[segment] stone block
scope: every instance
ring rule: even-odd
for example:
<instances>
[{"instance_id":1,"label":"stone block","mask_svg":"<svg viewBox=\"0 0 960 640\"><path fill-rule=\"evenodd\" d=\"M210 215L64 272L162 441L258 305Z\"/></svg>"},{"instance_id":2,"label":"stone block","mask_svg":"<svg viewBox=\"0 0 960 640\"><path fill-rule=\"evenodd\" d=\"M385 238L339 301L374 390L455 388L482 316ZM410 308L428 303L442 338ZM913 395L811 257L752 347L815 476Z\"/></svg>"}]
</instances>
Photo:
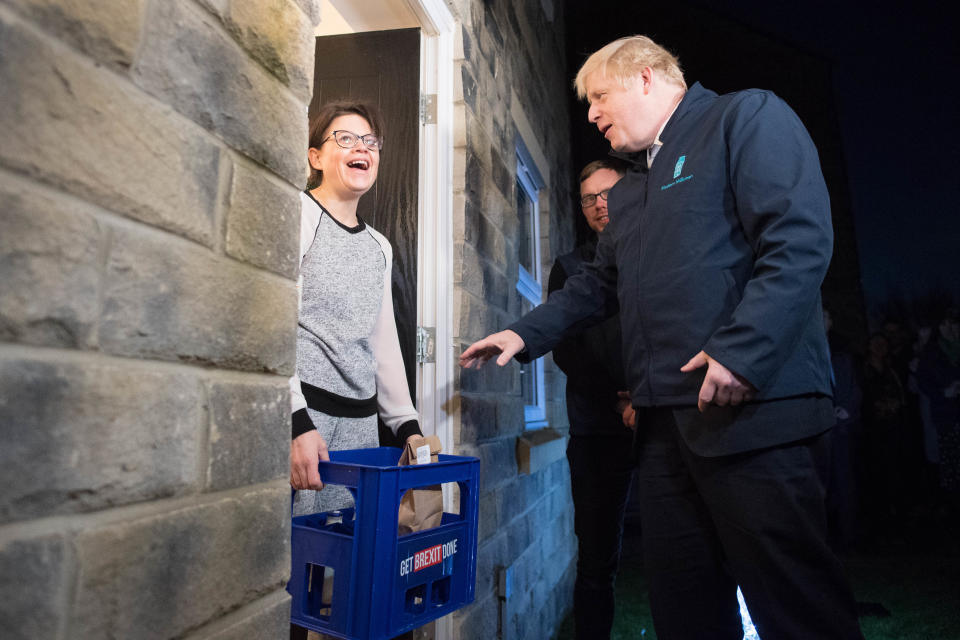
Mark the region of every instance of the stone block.
<instances>
[{"instance_id":1,"label":"stone block","mask_svg":"<svg viewBox=\"0 0 960 640\"><path fill-rule=\"evenodd\" d=\"M198 381L192 373L161 371L134 363L92 361L84 364L0 359L0 437L0 468L4 468L5 487L0 499L0 522L99 509L115 505L174 495L194 490L197 482L198 442L204 419L203 403Z\"/></svg>"},{"instance_id":2,"label":"stone block","mask_svg":"<svg viewBox=\"0 0 960 640\"><path fill-rule=\"evenodd\" d=\"M0 150L0 164L73 193L116 212L174 232L211 246L221 150L201 131L148 98L106 69L99 68L58 44L52 44L18 21L10 21L0 12L0 81L5 97L0 102L0 127L5 133Z\"/></svg>"},{"instance_id":3,"label":"stone block","mask_svg":"<svg viewBox=\"0 0 960 640\"><path fill-rule=\"evenodd\" d=\"M507 244L502 231L493 224L483 215L480 214L477 217L478 233L475 244L477 251L493 261L494 264L506 264L507 260L506 248Z\"/></svg>"},{"instance_id":4,"label":"stone block","mask_svg":"<svg viewBox=\"0 0 960 640\"><path fill-rule=\"evenodd\" d=\"M488 397L468 395L461 395L461 437L473 442L479 442L490 439L496 436L498 431L497 416L497 399Z\"/></svg>"},{"instance_id":5,"label":"stone block","mask_svg":"<svg viewBox=\"0 0 960 640\"><path fill-rule=\"evenodd\" d=\"M47 346L86 348L94 345L100 286L99 254L103 235L96 219L79 206L40 192L27 182L0 176L0 197L3 219L3 232L0 236L0 315L0 340Z\"/></svg>"},{"instance_id":6,"label":"stone block","mask_svg":"<svg viewBox=\"0 0 960 640\"><path fill-rule=\"evenodd\" d=\"M74 638L136 638L140 640L162 639L180 636L222 614L284 585L289 573L289 487L279 485L134 520L111 523L75 535L78 575L70 628Z\"/></svg>"},{"instance_id":7,"label":"stone block","mask_svg":"<svg viewBox=\"0 0 960 640\"><path fill-rule=\"evenodd\" d=\"M236 162L234 166L228 206L226 233L226 253L238 259L265 268L295 280L299 267L299 238L300 204L299 191L269 176L266 171L254 167L245 162Z\"/></svg>"},{"instance_id":8,"label":"stone block","mask_svg":"<svg viewBox=\"0 0 960 640\"><path fill-rule=\"evenodd\" d=\"M289 387L285 378L273 383L211 383L209 391L210 422L208 464L206 482L207 490L220 490L284 478L289 475L290 410Z\"/></svg>"},{"instance_id":9,"label":"stone block","mask_svg":"<svg viewBox=\"0 0 960 640\"><path fill-rule=\"evenodd\" d=\"M548 497L549 504L548 513L551 520L561 516L567 511L573 508L570 492L561 486L551 491Z\"/></svg>"},{"instance_id":10,"label":"stone block","mask_svg":"<svg viewBox=\"0 0 960 640\"><path fill-rule=\"evenodd\" d=\"M507 199L512 201L514 197L515 181L514 175L508 170L503 157L498 153L496 149L491 149L491 175L498 191Z\"/></svg>"},{"instance_id":11,"label":"stone block","mask_svg":"<svg viewBox=\"0 0 960 640\"><path fill-rule=\"evenodd\" d=\"M75 47L102 64L121 68L131 66L135 54L146 0L9 0L8 2L43 29Z\"/></svg>"},{"instance_id":12,"label":"stone block","mask_svg":"<svg viewBox=\"0 0 960 640\"><path fill-rule=\"evenodd\" d=\"M471 71L471 66L468 62L460 64L459 87L455 86L455 90L454 95L458 98L462 98L463 102L472 109L476 109L478 89L476 81Z\"/></svg>"},{"instance_id":13,"label":"stone block","mask_svg":"<svg viewBox=\"0 0 960 640\"><path fill-rule=\"evenodd\" d=\"M296 186L305 184L306 175L307 123L305 104L283 87L282 83L255 62L216 24L214 19L186 0L151 3L139 56L133 68L134 81L145 90L220 137L232 147L269 168Z\"/></svg>"},{"instance_id":14,"label":"stone block","mask_svg":"<svg viewBox=\"0 0 960 640\"><path fill-rule=\"evenodd\" d=\"M64 607L70 567L64 541L60 536L44 536L40 537L8 540L0 542L0 625L5 640L36 640L42 638L59 638L64 624Z\"/></svg>"},{"instance_id":15,"label":"stone block","mask_svg":"<svg viewBox=\"0 0 960 640\"><path fill-rule=\"evenodd\" d=\"M519 394L519 379L521 367L518 361L514 360L502 367L498 366L489 366L483 368L485 387L488 391L501 394ZM494 332L494 328L489 332Z\"/></svg>"},{"instance_id":16,"label":"stone block","mask_svg":"<svg viewBox=\"0 0 960 640\"><path fill-rule=\"evenodd\" d=\"M229 368L291 375L295 365L295 330L297 319L297 297L294 283L210 253L190 243L171 241L156 233L117 229L107 262L100 336L101 349L115 354L199 363Z\"/></svg>"},{"instance_id":17,"label":"stone block","mask_svg":"<svg viewBox=\"0 0 960 640\"><path fill-rule=\"evenodd\" d=\"M195 633L188 636L187 640L276 640L288 636L290 625L290 595L284 590L279 590L234 612Z\"/></svg>"},{"instance_id":18,"label":"stone block","mask_svg":"<svg viewBox=\"0 0 960 640\"><path fill-rule=\"evenodd\" d=\"M463 192L458 192L453 195L452 221L453 233L453 239L455 243L475 242L475 238L469 235L474 231L468 227L472 226L467 219L467 210L468 208L466 196Z\"/></svg>"},{"instance_id":19,"label":"stone block","mask_svg":"<svg viewBox=\"0 0 960 640\"><path fill-rule=\"evenodd\" d=\"M496 535L478 546L477 557L477 570L476 599L481 600L488 596L496 596L499 567L509 566L512 560L507 554L507 539L505 533L501 531Z\"/></svg>"},{"instance_id":20,"label":"stone block","mask_svg":"<svg viewBox=\"0 0 960 640\"><path fill-rule=\"evenodd\" d=\"M490 160L491 148L490 138L484 128L485 124L484 119L490 117L486 111L479 114L475 114L471 111L469 112L464 108L465 113L469 113L469 117L465 127L466 141L471 151L476 154L480 165L485 166L489 166Z\"/></svg>"},{"instance_id":21,"label":"stone block","mask_svg":"<svg viewBox=\"0 0 960 640\"><path fill-rule=\"evenodd\" d=\"M465 178L464 169L466 161L466 147L459 147L454 149L453 156L453 174L452 185L454 193L463 193L465 189Z\"/></svg>"},{"instance_id":22,"label":"stone block","mask_svg":"<svg viewBox=\"0 0 960 640\"><path fill-rule=\"evenodd\" d=\"M493 307L506 311L508 305L509 297L515 289L516 277L510 278L505 277L499 270L501 263L486 261L482 264L481 276L482 288L485 300Z\"/></svg>"},{"instance_id":23,"label":"stone block","mask_svg":"<svg viewBox=\"0 0 960 640\"><path fill-rule=\"evenodd\" d=\"M463 240L466 242L475 246L478 241L480 230L479 231L480 219L483 214L479 199L474 193L469 196L463 194L463 213L464 217L463 226Z\"/></svg>"},{"instance_id":24,"label":"stone block","mask_svg":"<svg viewBox=\"0 0 960 640\"><path fill-rule=\"evenodd\" d=\"M463 392L484 392L483 381L484 369L460 369L455 373L459 374L459 389Z\"/></svg>"},{"instance_id":25,"label":"stone block","mask_svg":"<svg viewBox=\"0 0 960 640\"><path fill-rule=\"evenodd\" d=\"M517 459L521 473L534 474L541 472L547 472L548 468L558 461L565 460L566 440L560 433L551 428L546 428L527 432L517 440Z\"/></svg>"},{"instance_id":26,"label":"stone block","mask_svg":"<svg viewBox=\"0 0 960 640\"><path fill-rule=\"evenodd\" d=\"M528 505L521 483L516 479L513 481L505 484L496 490L501 496L499 503L499 519L501 523L508 523L519 515L527 511Z\"/></svg>"},{"instance_id":27,"label":"stone block","mask_svg":"<svg viewBox=\"0 0 960 640\"><path fill-rule=\"evenodd\" d=\"M498 486L515 478L517 473L517 465L515 453L515 439L506 439L478 445L480 461L480 479L481 491L486 491Z\"/></svg>"},{"instance_id":28,"label":"stone block","mask_svg":"<svg viewBox=\"0 0 960 640\"><path fill-rule=\"evenodd\" d=\"M519 382L520 364L513 360L504 366L500 366L491 361L478 370L461 370L460 387L462 391L482 393L519 394ZM498 328L494 326L482 333L480 337L496 332ZM502 434L505 430L503 425L498 425L498 431ZM507 430L513 432L515 428L508 426Z\"/></svg>"},{"instance_id":29,"label":"stone block","mask_svg":"<svg viewBox=\"0 0 960 640\"><path fill-rule=\"evenodd\" d=\"M479 200L484 189L487 172L483 164L483 159L471 143L466 147L464 185L466 193L474 198Z\"/></svg>"},{"instance_id":30,"label":"stone block","mask_svg":"<svg viewBox=\"0 0 960 640\"><path fill-rule=\"evenodd\" d=\"M497 414L497 418L496 422L500 435L519 435L525 430L525 412L523 398L516 396L502 396L498 398Z\"/></svg>"},{"instance_id":31,"label":"stone block","mask_svg":"<svg viewBox=\"0 0 960 640\"><path fill-rule=\"evenodd\" d=\"M482 298L483 294L482 275L482 256L468 243L454 246L454 253L455 263L460 265L459 273L454 274L454 283L460 285L464 290Z\"/></svg>"},{"instance_id":32,"label":"stone block","mask_svg":"<svg viewBox=\"0 0 960 640\"><path fill-rule=\"evenodd\" d=\"M507 201L501 193L492 187L486 187L480 200L480 206L484 215L492 225L499 228L502 234L508 239L515 239L519 232L519 218L515 205ZM509 272L515 273L515 266Z\"/></svg>"},{"instance_id":33,"label":"stone block","mask_svg":"<svg viewBox=\"0 0 960 640\"><path fill-rule=\"evenodd\" d=\"M495 490L486 493L482 493L479 499L478 522L478 540L483 541L495 534L499 528L500 520L499 515L502 499L502 495L499 491Z\"/></svg>"},{"instance_id":34,"label":"stone block","mask_svg":"<svg viewBox=\"0 0 960 640\"><path fill-rule=\"evenodd\" d=\"M543 496L542 496L525 515L530 520L534 522L545 523L552 522L554 519L549 516L549 501ZM556 539L558 531L550 531L549 533L545 533L542 539L544 547L549 547ZM552 488L548 488L547 491L552 491Z\"/></svg>"},{"instance_id":35,"label":"stone block","mask_svg":"<svg viewBox=\"0 0 960 640\"><path fill-rule=\"evenodd\" d=\"M472 40L472 36L466 24L461 24L461 29L459 29L455 35L454 52L454 60L470 59L471 54Z\"/></svg>"},{"instance_id":36,"label":"stone block","mask_svg":"<svg viewBox=\"0 0 960 640\"><path fill-rule=\"evenodd\" d=\"M472 605L456 613L454 621L455 637L461 640L487 640L498 638L499 614L499 600L492 595L482 600L478 598Z\"/></svg>"},{"instance_id":37,"label":"stone block","mask_svg":"<svg viewBox=\"0 0 960 640\"><path fill-rule=\"evenodd\" d=\"M309 103L313 87L313 61L315 46L312 26L317 23L306 12L312 3L300 0L301 9L291 0L261 0L257 2L246 0L199 0L220 18L227 30L244 49L267 70L291 88L295 95L305 103Z\"/></svg>"},{"instance_id":38,"label":"stone block","mask_svg":"<svg viewBox=\"0 0 960 640\"><path fill-rule=\"evenodd\" d=\"M500 28L497 23L497 18L491 4L484 5L484 17L483 28L479 30L483 33L487 33L492 40L495 46L490 50L494 53L498 53L503 51L504 43L504 39Z\"/></svg>"},{"instance_id":39,"label":"stone block","mask_svg":"<svg viewBox=\"0 0 960 640\"><path fill-rule=\"evenodd\" d=\"M453 120L454 124L453 137L453 144L454 148L462 148L467 146L467 118L465 106L462 102L456 102L453 107Z\"/></svg>"},{"instance_id":40,"label":"stone block","mask_svg":"<svg viewBox=\"0 0 960 640\"><path fill-rule=\"evenodd\" d=\"M523 491L525 505L530 506L534 505L540 499L544 487L543 480L544 474L523 474L518 477L519 484Z\"/></svg>"},{"instance_id":41,"label":"stone block","mask_svg":"<svg viewBox=\"0 0 960 640\"><path fill-rule=\"evenodd\" d=\"M320 0L293 0L295 2L309 19L311 25L318 25L321 19Z\"/></svg>"},{"instance_id":42,"label":"stone block","mask_svg":"<svg viewBox=\"0 0 960 640\"><path fill-rule=\"evenodd\" d=\"M524 514L519 514L519 516L512 519L507 527L508 547L508 552L509 556L514 557L518 556L524 552L530 545L532 541L531 526L532 522L543 522L528 517ZM545 535L542 531L540 535Z\"/></svg>"}]
</instances>

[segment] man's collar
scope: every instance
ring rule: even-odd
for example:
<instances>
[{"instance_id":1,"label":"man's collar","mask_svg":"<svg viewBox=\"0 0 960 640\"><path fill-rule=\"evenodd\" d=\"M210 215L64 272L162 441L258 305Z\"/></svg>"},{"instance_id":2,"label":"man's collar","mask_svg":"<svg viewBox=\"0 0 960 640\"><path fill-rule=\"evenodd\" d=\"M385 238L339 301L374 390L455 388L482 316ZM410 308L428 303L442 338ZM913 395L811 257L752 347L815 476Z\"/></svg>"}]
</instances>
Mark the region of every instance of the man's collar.
<instances>
[{"instance_id":1,"label":"man's collar","mask_svg":"<svg viewBox=\"0 0 960 640\"><path fill-rule=\"evenodd\" d=\"M684 90L666 118L661 125L652 144L646 151L646 156L647 168L650 168L657 154L663 146L663 142L661 140L661 136L668 123L676 111L686 95L687 91Z\"/></svg>"},{"instance_id":2,"label":"man's collar","mask_svg":"<svg viewBox=\"0 0 960 640\"><path fill-rule=\"evenodd\" d=\"M685 93L679 103L660 129L656 141L665 132L668 139L675 124L681 121L694 106L704 100L717 97L716 93L704 88L699 82L695 82ZM636 168L646 171L650 168L647 161L647 150L628 152L610 150L609 156L625 161Z\"/></svg>"}]
</instances>

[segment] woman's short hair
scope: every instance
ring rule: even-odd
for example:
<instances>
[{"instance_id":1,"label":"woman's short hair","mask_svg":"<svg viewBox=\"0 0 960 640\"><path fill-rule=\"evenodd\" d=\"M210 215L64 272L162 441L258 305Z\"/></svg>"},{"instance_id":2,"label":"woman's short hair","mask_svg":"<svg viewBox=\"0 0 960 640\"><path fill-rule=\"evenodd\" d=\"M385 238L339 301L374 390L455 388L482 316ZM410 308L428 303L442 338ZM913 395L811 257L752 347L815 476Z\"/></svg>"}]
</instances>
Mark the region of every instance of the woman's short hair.
<instances>
[{"instance_id":1,"label":"woman's short hair","mask_svg":"<svg viewBox=\"0 0 960 640\"><path fill-rule=\"evenodd\" d=\"M335 118L345 115L354 114L362 117L369 123L372 133L383 139L384 133L382 117L377 107L369 103L356 100L344 99L326 103L320 106L319 110L311 117L309 129L309 148L319 148L324 141L324 135ZM322 172L311 166L307 186L308 190L319 186L322 180ZM354 132L362 135L367 132Z\"/></svg>"},{"instance_id":2,"label":"woman's short hair","mask_svg":"<svg viewBox=\"0 0 960 640\"><path fill-rule=\"evenodd\" d=\"M583 99L587 94L586 81L592 75L598 72L604 77L614 79L623 87L629 87L645 66L658 71L669 81L685 89L687 86L677 57L646 36L636 35L615 40L589 56L577 73L574 84L579 98Z\"/></svg>"}]
</instances>

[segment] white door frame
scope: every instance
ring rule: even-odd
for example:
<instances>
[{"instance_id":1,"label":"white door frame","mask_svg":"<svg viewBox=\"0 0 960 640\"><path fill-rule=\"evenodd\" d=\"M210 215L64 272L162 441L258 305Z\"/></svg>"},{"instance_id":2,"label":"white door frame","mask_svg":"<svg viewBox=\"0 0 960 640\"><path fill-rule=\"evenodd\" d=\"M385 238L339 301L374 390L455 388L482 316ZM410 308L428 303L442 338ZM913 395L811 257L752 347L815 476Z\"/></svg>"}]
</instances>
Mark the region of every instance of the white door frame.
<instances>
[{"instance_id":1,"label":"white door frame","mask_svg":"<svg viewBox=\"0 0 960 640\"><path fill-rule=\"evenodd\" d=\"M416 396L423 432L439 436L446 452L453 452L453 379L455 348L453 341L453 286L452 185L454 124L453 101L454 82L453 64L456 21L444 0L322 0L321 21L316 30L316 36L413 27L421 28L420 63L420 95L434 95L435 121L419 127L417 278L417 326L435 328L434 361L417 366Z\"/></svg>"},{"instance_id":2,"label":"white door frame","mask_svg":"<svg viewBox=\"0 0 960 640\"><path fill-rule=\"evenodd\" d=\"M421 23L421 96L435 95L436 122L420 126L417 271L418 285L417 326L435 328L434 362L418 366L417 396L424 432L437 434L446 452L453 453L454 437L453 379L455 348L453 341L453 245L452 224L453 202L453 139L454 135L453 84L454 30L457 24L443 0L406 0ZM436 640L452 640L454 636L452 615L436 620ZM454 493L444 490L444 510L453 511Z\"/></svg>"},{"instance_id":3,"label":"white door frame","mask_svg":"<svg viewBox=\"0 0 960 640\"><path fill-rule=\"evenodd\" d=\"M417 270L418 278L417 325L435 328L434 362L418 366L417 387L418 403L425 433L439 436L446 452L453 453L453 422L452 409L454 360L452 295L453 247L452 227L453 118L453 65L455 20L443 0L406 0L421 23L421 96L435 95L436 123L420 125Z\"/></svg>"},{"instance_id":4,"label":"white door frame","mask_svg":"<svg viewBox=\"0 0 960 640\"><path fill-rule=\"evenodd\" d=\"M419 132L417 274L417 326L434 328L433 361L417 366L417 401L423 433L438 435L446 453L454 453L454 416L453 399L455 346L453 340L453 217L454 69L453 63L456 20L443 0L355 0L366 4L353 6L350 0L328 0L331 14L339 9L350 14L347 21L341 14L331 18L332 25L318 27L317 35L420 26L421 31L420 96L434 95L436 114L435 122L420 125ZM436 621L436 640L452 640L454 634L451 615ZM444 490L444 510L451 511L457 508L453 503L455 495Z\"/></svg>"}]
</instances>

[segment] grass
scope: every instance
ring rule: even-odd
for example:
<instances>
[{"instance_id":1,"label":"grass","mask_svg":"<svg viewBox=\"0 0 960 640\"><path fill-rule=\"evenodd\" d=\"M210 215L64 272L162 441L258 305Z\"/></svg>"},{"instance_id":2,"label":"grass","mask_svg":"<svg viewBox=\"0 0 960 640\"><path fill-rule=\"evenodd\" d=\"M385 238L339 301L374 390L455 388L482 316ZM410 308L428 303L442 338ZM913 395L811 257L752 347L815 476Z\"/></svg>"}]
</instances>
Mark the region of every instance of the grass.
<instances>
[{"instance_id":1,"label":"grass","mask_svg":"<svg viewBox=\"0 0 960 640\"><path fill-rule=\"evenodd\" d=\"M866 640L960 640L960 515L949 518L916 518L893 534L877 539L868 548L843 558L858 603L865 603L866 613L861 615L861 626ZM612 636L613 640L655 640L642 564L638 554L623 558L616 588L617 611ZM554 640L574 640L572 612L562 623ZM636 542L631 541L625 548L638 548ZM891 614L887 617L881 616L884 609Z\"/></svg>"}]
</instances>

